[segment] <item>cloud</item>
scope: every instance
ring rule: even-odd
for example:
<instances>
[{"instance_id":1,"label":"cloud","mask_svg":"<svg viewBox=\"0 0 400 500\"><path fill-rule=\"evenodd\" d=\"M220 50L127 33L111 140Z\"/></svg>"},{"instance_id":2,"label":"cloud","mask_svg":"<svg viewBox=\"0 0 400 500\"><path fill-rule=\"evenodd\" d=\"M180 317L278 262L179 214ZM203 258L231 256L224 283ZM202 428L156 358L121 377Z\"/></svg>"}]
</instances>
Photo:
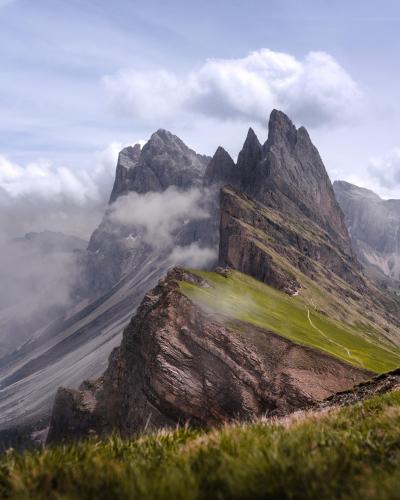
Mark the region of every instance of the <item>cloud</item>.
<instances>
[{"instance_id":1,"label":"cloud","mask_svg":"<svg viewBox=\"0 0 400 500\"><path fill-rule=\"evenodd\" d=\"M1 281L0 296L0 356L14 349L23 342L38 328L55 318L62 308L67 307L71 302L71 294L79 269L76 255L71 251L51 250L39 244L39 240L32 239L26 240L0 241L0 277ZM42 244L51 239L51 233L42 233L40 239Z\"/></svg>"},{"instance_id":2,"label":"cloud","mask_svg":"<svg viewBox=\"0 0 400 500\"><path fill-rule=\"evenodd\" d=\"M218 252L216 248L200 247L197 243L193 243L186 246L178 246L174 247L169 257L172 265L177 265L188 266L198 268L205 268L217 261Z\"/></svg>"},{"instance_id":3,"label":"cloud","mask_svg":"<svg viewBox=\"0 0 400 500\"><path fill-rule=\"evenodd\" d=\"M53 241L50 233L41 233L47 230L71 234L87 238L98 225L103 215L112 185L118 153L123 146L113 141L107 148L94 154L90 168L74 168L56 165L42 160L23 165L14 162L0 154L0 283L0 355L14 348L37 328L54 317L63 308L70 304L71 295L78 273L78 263L75 253L68 251L63 247L52 252L46 251L46 240ZM33 232L41 232L38 239L29 239L16 242L14 239Z\"/></svg>"},{"instance_id":4,"label":"cloud","mask_svg":"<svg viewBox=\"0 0 400 500\"><path fill-rule=\"evenodd\" d=\"M148 122L155 122L166 119L179 118L182 114L194 112L219 119L254 121L264 124L269 109L276 108L284 110L295 120L313 127L331 123L335 124L353 119L361 110L364 104L363 93L357 84L332 56L323 52L309 52L302 61L289 54L262 49L252 52L244 58L232 59L210 59L198 68L183 76L165 70L145 71L125 69L115 75L103 77L103 83L112 105L118 113L123 113Z\"/></svg>"},{"instance_id":5,"label":"cloud","mask_svg":"<svg viewBox=\"0 0 400 500\"><path fill-rule=\"evenodd\" d=\"M204 196L199 189L193 189L186 191L180 191L172 186L163 192L149 192L145 194L130 193L117 199L112 205L109 212L110 221L133 228L134 232L138 230L142 239L154 248L160 249L172 246L174 235L178 229L190 221L209 218L208 212L201 205Z\"/></svg>"},{"instance_id":6,"label":"cloud","mask_svg":"<svg viewBox=\"0 0 400 500\"><path fill-rule=\"evenodd\" d=\"M23 165L17 163L0 154L0 240L6 241L14 237L23 235L27 232L48 230L59 231L73 234L86 238L98 224L104 211L113 183L118 154L123 145L117 142L113 142L104 149L94 153L88 167L80 167L58 166L48 160L40 160Z\"/></svg>"},{"instance_id":7,"label":"cloud","mask_svg":"<svg viewBox=\"0 0 400 500\"><path fill-rule=\"evenodd\" d=\"M370 160L368 171L371 176L378 181L380 187L390 190L392 189L399 188L400 184L400 148L395 148L387 154L382 157L375 157Z\"/></svg>"},{"instance_id":8,"label":"cloud","mask_svg":"<svg viewBox=\"0 0 400 500\"><path fill-rule=\"evenodd\" d=\"M0 155L0 188L12 198L16 199L30 196L46 200L68 200L74 203L82 205L90 201L98 201L106 188L108 193L111 188L119 151L123 148L121 143L113 142L105 149L94 154L93 164L91 168L81 169L64 166L57 166L46 160L39 160L23 166L13 162L3 155Z\"/></svg>"}]
</instances>

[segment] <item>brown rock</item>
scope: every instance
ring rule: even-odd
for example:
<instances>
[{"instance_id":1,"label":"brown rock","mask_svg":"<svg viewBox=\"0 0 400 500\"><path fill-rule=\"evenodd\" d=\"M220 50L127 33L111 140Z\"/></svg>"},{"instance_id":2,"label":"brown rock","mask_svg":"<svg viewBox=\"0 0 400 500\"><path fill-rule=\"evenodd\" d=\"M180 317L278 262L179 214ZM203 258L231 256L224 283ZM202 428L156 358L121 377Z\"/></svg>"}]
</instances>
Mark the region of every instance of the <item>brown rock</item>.
<instances>
[{"instance_id":1,"label":"brown rock","mask_svg":"<svg viewBox=\"0 0 400 500\"><path fill-rule=\"evenodd\" d=\"M316 350L295 344L272 333L246 325L227 327L217 318L203 311L179 291L179 283L183 280L195 283L199 286L210 286L204 280L176 267L144 299L136 315L124 332L122 345L111 354L109 367L102 378L97 381L83 384L79 392L60 388L56 397L48 440L50 443L69 438L78 438L93 432L102 436L115 429L125 436L155 428L170 427L188 422L194 425L206 426L217 425L232 419L250 419L264 415L282 415L336 392L348 388L370 376L369 372L355 368ZM263 349L257 347L261 341Z\"/></svg>"}]
</instances>

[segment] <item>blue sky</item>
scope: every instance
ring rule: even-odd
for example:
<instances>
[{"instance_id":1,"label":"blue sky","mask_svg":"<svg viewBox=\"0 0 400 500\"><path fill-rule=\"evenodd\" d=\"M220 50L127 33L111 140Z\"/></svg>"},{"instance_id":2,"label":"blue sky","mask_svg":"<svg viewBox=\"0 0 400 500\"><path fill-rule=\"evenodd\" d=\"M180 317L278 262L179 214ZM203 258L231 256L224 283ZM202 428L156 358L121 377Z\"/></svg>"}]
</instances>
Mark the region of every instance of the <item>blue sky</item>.
<instances>
[{"instance_id":1,"label":"blue sky","mask_svg":"<svg viewBox=\"0 0 400 500\"><path fill-rule=\"evenodd\" d=\"M396 1L246 0L188 2L183 1L73 0L0 0L0 188L12 197L27 196L32 188L37 196L46 188L36 178L47 177L55 196L69 196L78 184L84 192L74 196L78 203L94 194L96 182L106 193L111 182L116 152L120 146L147 138L158 127L168 128L199 152L212 154L220 143L236 155L248 128L252 125L262 140L266 138L267 117L272 107L281 107L299 124L306 124L332 178L344 178L373 188L384 196L400 196L400 119L399 96L400 5ZM59 176L66 168L71 175L66 194Z\"/></svg>"}]
</instances>

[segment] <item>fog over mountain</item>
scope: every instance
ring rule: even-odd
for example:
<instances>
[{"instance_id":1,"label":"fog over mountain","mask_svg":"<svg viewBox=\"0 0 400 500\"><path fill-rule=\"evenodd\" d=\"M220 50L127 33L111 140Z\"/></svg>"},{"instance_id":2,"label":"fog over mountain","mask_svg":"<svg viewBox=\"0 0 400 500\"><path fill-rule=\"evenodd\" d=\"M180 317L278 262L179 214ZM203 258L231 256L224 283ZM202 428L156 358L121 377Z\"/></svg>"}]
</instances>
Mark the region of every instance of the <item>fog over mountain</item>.
<instances>
[{"instance_id":1,"label":"fog over mountain","mask_svg":"<svg viewBox=\"0 0 400 500\"><path fill-rule=\"evenodd\" d=\"M84 378L97 376L104 370L111 350L119 343L122 330L144 295L171 266L178 264L208 268L217 262L218 224L218 188L208 185L203 188L203 178L209 158L196 153L170 132L158 130L143 147L125 148L120 151L115 172L114 187L111 182L106 198L113 192L110 203L106 205L101 222L91 235L87 246L79 239L48 232L37 236L30 235L12 241L21 251L32 252L35 247L38 261L34 263L35 275L32 280L42 293L33 295L40 302L45 291L50 297L45 303L54 305L51 316L39 308L40 322L27 321L19 339L27 341L17 349L15 343L4 345L5 353L0 362L0 429L8 435L8 429L18 426L37 426L41 419L48 418L56 389L62 384L78 386ZM14 318L11 314L4 317L2 334L11 332ZM30 274L21 265L21 282L24 287L29 281ZM16 313L23 305L20 296L12 312ZM61 246L73 252L59 252L59 244L63 238ZM30 254L26 253L27 262L33 263ZM84 216L88 202L81 207ZM7 267L11 268L17 263L9 261ZM20 406L19 401L23 401L23 412Z\"/></svg>"}]
</instances>

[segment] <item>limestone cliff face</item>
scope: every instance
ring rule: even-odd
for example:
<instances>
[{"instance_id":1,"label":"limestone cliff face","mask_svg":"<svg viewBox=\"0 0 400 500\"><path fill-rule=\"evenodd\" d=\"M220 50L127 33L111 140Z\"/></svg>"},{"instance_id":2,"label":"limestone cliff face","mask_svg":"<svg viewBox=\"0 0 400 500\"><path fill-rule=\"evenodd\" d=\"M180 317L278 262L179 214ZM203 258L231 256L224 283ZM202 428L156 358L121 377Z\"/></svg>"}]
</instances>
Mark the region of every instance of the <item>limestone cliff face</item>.
<instances>
[{"instance_id":1,"label":"limestone cliff face","mask_svg":"<svg viewBox=\"0 0 400 500\"><path fill-rule=\"evenodd\" d=\"M135 316L124 332L122 345L112 353L108 369L100 380L84 383L78 391L60 388L56 397L48 440L54 442L64 439L84 437L92 430L102 436L116 429L125 435L156 428L168 427L189 422L193 425L207 426L216 425L232 419L249 419L265 415L282 415L336 392L350 387L370 376L369 372L355 368L316 350L295 344L270 332L258 329L257 334L265 339L263 352L251 339L253 326L245 324L239 328L229 327L216 316L206 312L180 292L179 283L186 281L201 287L210 286L205 280L180 268L175 268L145 297Z\"/></svg>"},{"instance_id":2,"label":"limestone cliff face","mask_svg":"<svg viewBox=\"0 0 400 500\"><path fill-rule=\"evenodd\" d=\"M141 149L140 144L126 147L119 153L114 184L110 197L110 203L112 203L121 195L129 192L130 188L129 172L133 170L137 165L140 157Z\"/></svg>"},{"instance_id":3,"label":"limestone cliff face","mask_svg":"<svg viewBox=\"0 0 400 500\"><path fill-rule=\"evenodd\" d=\"M370 376L368 372L353 367L314 349L298 345L272 332L233 321L223 321L214 314L207 312L181 292L179 283L186 281L203 288L211 285L190 272L178 268L170 272L144 299L135 316L124 331L122 345L111 354L108 368L101 378L83 383L79 390L60 388L56 396L48 442L85 436L92 430L101 436L117 428L123 435L187 422L204 426L215 425L234 418L248 419L264 415L281 415L345 389ZM192 157L170 134L158 133L142 151L137 164L125 175L121 169L122 184L141 192L166 189L170 178L180 186L203 186L210 195L210 218L205 224L189 223L177 236L177 241L210 241L220 221L219 264L237 269L291 295L303 294L310 299L310 307L336 321L348 322L363 335L374 335L392 345L399 345L398 303L373 286L364 275L353 253L344 219L323 164L305 129L297 129L283 113L274 110L270 118L268 141L262 146L251 129L236 164L221 147L205 169L199 156ZM109 231L102 238L92 237L92 251L101 256L106 255L111 264L119 265L121 258L107 247ZM174 150L180 161L190 161L191 179L188 185L184 165L181 175L170 169L169 148ZM218 193L222 186L221 207L218 206ZM143 248L143 259L149 256L149 251ZM133 272L142 266L140 258ZM264 350L259 349L261 335ZM148 265L159 265L157 259Z\"/></svg>"},{"instance_id":4,"label":"limestone cliff face","mask_svg":"<svg viewBox=\"0 0 400 500\"><path fill-rule=\"evenodd\" d=\"M151 137L142 149L137 145L123 149L119 156L114 186L109 202L114 202L118 197L129 192L144 193L151 191L163 191L170 186L174 186L184 189L201 185L205 170L210 158L196 153L185 145L182 140L170 132L160 128Z\"/></svg>"},{"instance_id":5,"label":"limestone cliff face","mask_svg":"<svg viewBox=\"0 0 400 500\"><path fill-rule=\"evenodd\" d=\"M328 279L334 274L341 278L356 291L363 293L366 288L366 283L360 271L359 265L353 255L348 253L330 234L303 214L294 219L286 211L273 209L258 202L231 187L226 187L221 190L221 213L219 259L220 265L234 268L288 293L293 295L301 286L289 267L300 271L310 277L318 280L321 272Z\"/></svg>"},{"instance_id":6,"label":"limestone cliff face","mask_svg":"<svg viewBox=\"0 0 400 500\"><path fill-rule=\"evenodd\" d=\"M345 215L345 220L350 233L354 247L360 260L372 274L381 278L385 276L400 281L400 200L384 200L372 191L362 188L343 181L335 181L334 186L337 199Z\"/></svg>"},{"instance_id":7,"label":"limestone cliff face","mask_svg":"<svg viewBox=\"0 0 400 500\"><path fill-rule=\"evenodd\" d=\"M326 302L337 303L336 315L346 321L345 303L350 304L365 316L381 327L397 345L400 341L398 329L400 322L398 316L399 302L396 297L382 290L364 274L360 265L352 253L348 254L339 241L307 217L303 216L292 220L290 215L280 210L276 210L259 203L242 193L228 186L221 190L221 212L219 258L219 265L236 269L291 295L296 294L304 287L306 280L311 279L318 285L326 296Z\"/></svg>"},{"instance_id":8,"label":"limestone cliff face","mask_svg":"<svg viewBox=\"0 0 400 500\"><path fill-rule=\"evenodd\" d=\"M250 130L242 150L238 158L238 166L242 173L241 190L263 204L283 211L292 217L305 216L312 220L329 232L332 236L340 240L340 244L346 251L351 252L351 246L343 215L335 197L332 185L318 151L312 143L308 133L304 127L297 129L288 117L281 111L273 110L270 116L268 138L262 148L254 132Z\"/></svg>"},{"instance_id":9,"label":"limestone cliff face","mask_svg":"<svg viewBox=\"0 0 400 500\"><path fill-rule=\"evenodd\" d=\"M106 212L100 225L92 234L84 259L80 295L96 298L109 291L118 283L129 275L139 274L142 268L150 261L160 268L160 277L166 269L166 261L171 248L154 248L145 241L139 228L132 224L121 224L116 222L111 215L116 203L123 197L130 194L143 195L150 192L163 192L172 187L182 192L192 189L202 190L205 171L210 158L196 153L171 132L161 129L153 134L148 142L141 148L138 144L133 147L127 147L120 152L113 189L110 198L110 207ZM185 246L195 243L202 247L218 247L218 216L214 198L203 195L201 203L203 211L210 213L210 217L203 220L182 219L182 224L173 235L174 245Z\"/></svg>"}]
</instances>

